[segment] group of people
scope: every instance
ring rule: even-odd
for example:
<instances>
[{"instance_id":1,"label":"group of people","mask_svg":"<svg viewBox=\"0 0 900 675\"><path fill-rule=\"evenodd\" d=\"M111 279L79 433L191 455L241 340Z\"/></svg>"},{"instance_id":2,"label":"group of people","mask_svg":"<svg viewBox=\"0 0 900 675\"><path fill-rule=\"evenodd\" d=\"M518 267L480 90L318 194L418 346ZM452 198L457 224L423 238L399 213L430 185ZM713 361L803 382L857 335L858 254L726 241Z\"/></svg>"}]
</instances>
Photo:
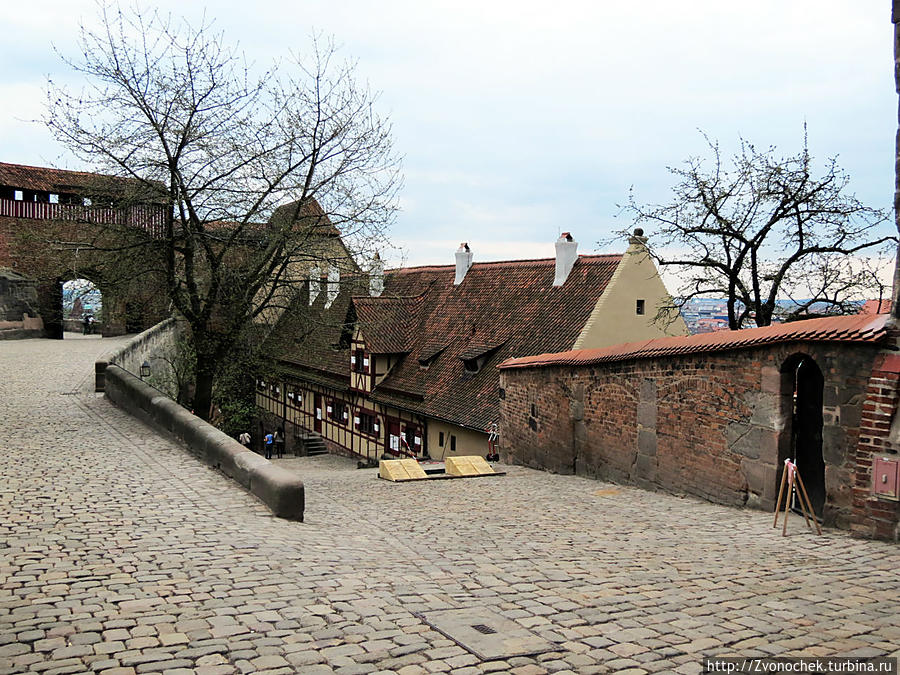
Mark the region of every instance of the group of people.
<instances>
[{"instance_id":1,"label":"group of people","mask_svg":"<svg viewBox=\"0 0 900 675\"><path fill-rule=\"evenodd\" d=\"M264 455L266 459L272 459L273 450L279 459L283 457L285 448L285 442L284 433L282 428L277 428L274 433L268 433L263 436L264 446ZM249 449L251 445L251 435L247 432L243 432L239 437L240 443Z\"/></svg>"},{"instance_id":2,"label":"group of people","mask_svg":"<svg viewBox=\"0 0 900 675\"><path fill-rule=\"evenodd\" d=\"M82 319L83 329L83 335L93 334L94 330L95 319L93 315L89 314L85 314Z\"/></svg>"}]
</instances>

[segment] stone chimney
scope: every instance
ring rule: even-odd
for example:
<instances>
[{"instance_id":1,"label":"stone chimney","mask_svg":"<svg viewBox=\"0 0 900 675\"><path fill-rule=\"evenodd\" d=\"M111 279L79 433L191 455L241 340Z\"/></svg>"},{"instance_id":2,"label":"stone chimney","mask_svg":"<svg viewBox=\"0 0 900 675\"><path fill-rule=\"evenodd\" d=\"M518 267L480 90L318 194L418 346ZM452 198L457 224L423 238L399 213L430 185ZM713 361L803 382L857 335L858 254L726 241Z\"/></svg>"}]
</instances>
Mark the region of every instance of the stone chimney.
<instances>
[{"instance_id":1,"label":"stone chimney","mask_svg":"<svg viewBox=\"0 0 900 675\"><path fill-rule=\"evenodd\" d=\"M380 297L384 289L384 272L385 266L377 251L370 265L369 272L369 293L371 297Z\"/></svg>"},{"instance_id":2,"label":"stone chimney","mask_svg":"<svg viewBox=\"0 0 900 675\"><path fill-rule=\"evenodd\" d=\"M463 280L472 264L473 258L473 254L466 242L462 242L455 254L456 270L454 285L459 285Z\"/></svg>"},{"instance_id":3,"label":"stone chimney","mask_svg":"<svg viewBox=\"0 0 900 675\"><path fill-rule=\"evenodd\" d=\"M577 259L577 244L569 232L563 232L555 244L556 250L556 260L555 275L553 286L563 286Z\"/></svg>"}]
</instances>

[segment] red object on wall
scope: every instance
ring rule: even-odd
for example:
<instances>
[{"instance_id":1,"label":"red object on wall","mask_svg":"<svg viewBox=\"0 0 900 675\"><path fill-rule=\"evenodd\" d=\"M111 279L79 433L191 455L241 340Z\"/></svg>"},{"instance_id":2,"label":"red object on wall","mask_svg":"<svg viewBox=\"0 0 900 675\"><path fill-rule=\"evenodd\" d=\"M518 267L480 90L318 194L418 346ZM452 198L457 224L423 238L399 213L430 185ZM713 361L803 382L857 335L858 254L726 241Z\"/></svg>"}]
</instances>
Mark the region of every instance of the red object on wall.
<instances>
[{"instance_id":1,"label":"red object on wall","mask_svg":"<svg viewBox=\"0 0 900 675\"><path fill-rule=\"evenodd\" d=\"M877 457L873 461L873 481L872 490L874 494L882 498L896 500L900 500L900 460L887 458Z\"/></svg>"}]
</instances>

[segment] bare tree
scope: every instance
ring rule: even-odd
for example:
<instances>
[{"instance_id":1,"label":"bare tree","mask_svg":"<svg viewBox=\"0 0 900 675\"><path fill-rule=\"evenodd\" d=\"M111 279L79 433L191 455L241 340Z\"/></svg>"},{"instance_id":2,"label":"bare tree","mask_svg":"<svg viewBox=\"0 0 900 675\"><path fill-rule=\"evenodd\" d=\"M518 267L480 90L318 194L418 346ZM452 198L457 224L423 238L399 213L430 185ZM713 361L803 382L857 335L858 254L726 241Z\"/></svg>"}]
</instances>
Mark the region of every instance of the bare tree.
<instances>
[{"instance_id":1,"label":"bare tree","mask_svg":"<svg viewBox=\"0 0 900 675\"><path fill-rule=\"evenodd\" d=\"M666 204L641 205L631 196L625 210L649 230L649 252L658 265L672 269L681 283L674 303L677 309L696 296L727 298L730 329L734 330L752 324L766 327L778 313L778 299L795 298L796 302L782 319L822 312L843 313L857 309L852 299L883 291L870 265L857 254L870 253L895 241L896 237L877 235L876 228L888 219L884 212L861 204L847 189L850 177L830 158L820 176L815 176L805 140L803 150L794 156L779 157L773 146L761 151L745 141L729 162L723 161L718 144L705 136L712 159L688 158L682 167L668 168L678 181L672 189L672 200ZM660 317L671 315L672 307L660 308Z\"/></svg>"},{"instance_id":2,"label":"bare tree","mask_svg":"<svg viewBox=\"0 0 900 675\"><path fill-rule=\"evenodd\" d=\"M134 200L162 205L166 216L158 232L146 227L146 236L102 237L72 244L101 246L126 258L155 262L172 306L188 323L195 360L194 411L208 417L214 380L248 328L288 305L311 267L354 269L354 256L384 245L385 232L394 218L400 181L399 161L392 149L390 124L372 110L377 97L357 83L353 63L338 63L333 44L313 37L309 58L294 57L259 73L206 22L197 27L158 13L103 6L99 30L80 27L80 55L65 62L88 79L86 90L72 93L50 81L46 122L61 142L98 171L132 180Z\"/></svg>"}]
</instances>

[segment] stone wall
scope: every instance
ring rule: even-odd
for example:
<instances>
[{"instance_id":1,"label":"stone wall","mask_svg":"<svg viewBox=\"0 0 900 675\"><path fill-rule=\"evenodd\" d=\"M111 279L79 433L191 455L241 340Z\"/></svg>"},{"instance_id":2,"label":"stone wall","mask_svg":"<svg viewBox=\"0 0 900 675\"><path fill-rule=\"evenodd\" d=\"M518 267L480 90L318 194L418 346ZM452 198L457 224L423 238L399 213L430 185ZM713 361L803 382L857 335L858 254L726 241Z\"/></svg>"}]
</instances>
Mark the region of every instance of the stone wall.
<instances>
[{"instance_id":1,"label":"stone wall","mask_svg":"<svg viewBox=\"0 0 900 675\"><path fill-rule=\"evenodd\" d=\"M114 364L134 375L140 377L141 365L146 361L151 367L150 383L171 398L176 398L177 390L177 382L167 376L170 361L175 358L179 329L178 323L173 317L163 321L137 335L122 347L105 355L96 362L96 374L95 391L104 391L103 374L107 365Z\"/></svg>"},{"instance_id":2,"label":"stone wall","mask_svg":"<svg viewBox=\"0 0 900 675\"><path fill-rule=\"evenodd\" d=\"M880 414L892 416L896 401L896 371L889 386L871 378L876 360L885 358L875 345L808 343L661 358L635 359L580 366L545 366L501 370L501 444L504 461L564 473L570 473L702 497L718 503L773 510L784 459L790 456L794 370L801 354L813 358L824 376L822 450L825 463L825 523L873 536L897 538L898 505L871 497L871 475L859 446L895 454L896 449L871 434L890 435L889 423L864 417L875 395ZM871 521L875 515L882 520L877 529Z\"/></svg>"}]
</instances>

